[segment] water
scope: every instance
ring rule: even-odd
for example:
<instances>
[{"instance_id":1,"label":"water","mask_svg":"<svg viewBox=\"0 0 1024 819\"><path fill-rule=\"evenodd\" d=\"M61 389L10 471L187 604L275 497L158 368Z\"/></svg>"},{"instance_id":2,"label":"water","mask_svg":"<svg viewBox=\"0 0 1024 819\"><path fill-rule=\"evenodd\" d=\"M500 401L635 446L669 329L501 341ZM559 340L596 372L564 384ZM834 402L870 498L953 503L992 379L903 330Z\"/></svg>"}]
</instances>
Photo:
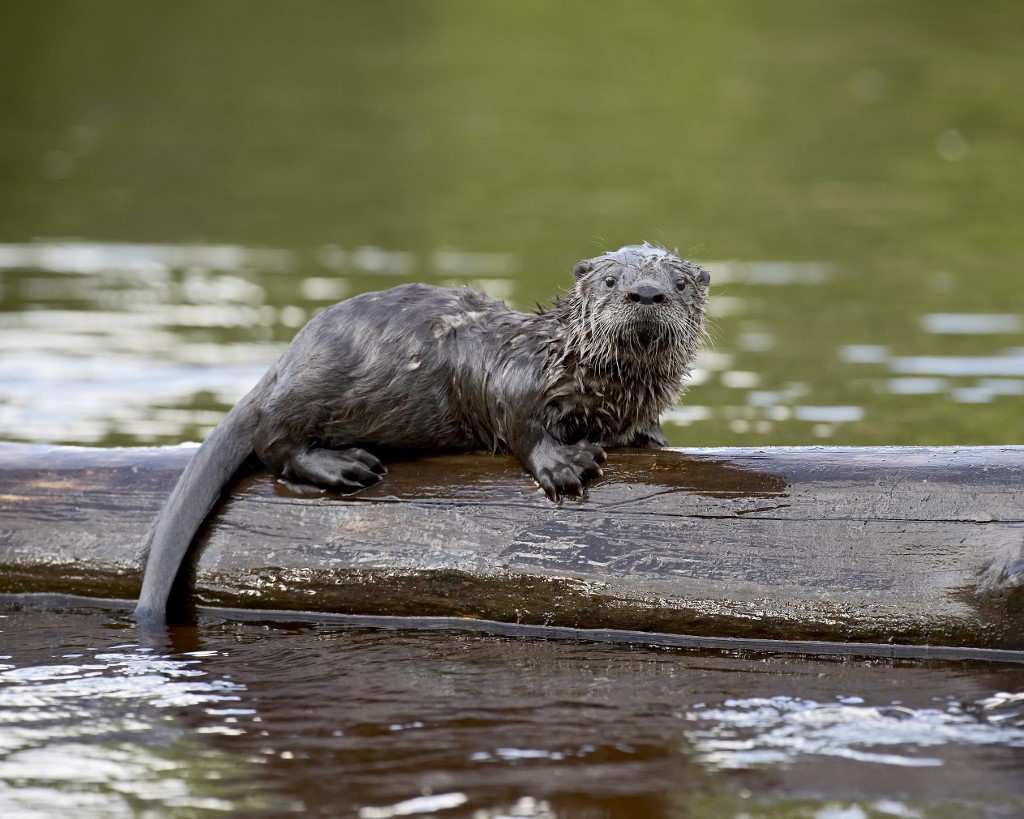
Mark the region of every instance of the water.
<instances>
[{"instance_id":1,"label":"water","mask_svg":"<svg viewBox=\"0 0 1024 819\"><path fill-rule=\"evenodd\" d=\"M325 305L358 292L414 279L444 284L472 283L523 308L552 297L567 286L569 274L546 277L545 286L523 275L524 262L518 253L438 250L426 255L366 246L347 250L332 244L310 251L231 245L150 245L104 242L40 241L0 246L5 312L0 312L0 431L8 440L109 445L160 444L202 439L234 402L250 389L300 326ZM863 310L865 327L881 321L909 324L913 342L867 343L864 328L851 337L822 326L813 346L804 343L809 332L792 321L793 301L817 311L836 310L830 290L857 284L854 274L840 266L791 262L741 263L702 259L712 272L713 345L700 358L684 401L664 417L667 436L674 445L889 444L980 444L1020 442L1024 433L1024 304L1019 314L923 312L882 299L870 304L865 293L848 296L838 310Z\"/></svg>"},{"instance_id":2,"label":"water","mask_svg":"<svg viewBox=\"0 0 1024 819\"><path fill-rule=\"evenodd\" d=\"M1024 108L1018 104L1024 17L1018 3L867 0L616 4L599 0L304 3L301 9L258 0L137 4L54 2L6 5L0 13L0 439L90 445L155 445L202 439L314 312L343 297L408 281L476 285L526 310L566 289L574 261L642 238L676 247L712 270L712 338L683 401L664 421L675 446L826 444L998 444L1024 441L1024 297L1021 286ZM340 815L769 815L834 817L1020 814L1020 671L993 667L845 663L276 624L206 623L167 646L145 646L118 612L12 608L5 619L0 745L3 814L299 811Z\"/></svg>"},{"instance_id":3,"label":"water","mask_svg":"<svg viewBox=\"0 0 1024 819\"><path fill-rule=\"evenodd\" d=\"M1024 669L994 665L840 661L503 638L463 632L417 632L310 623L201 621L198 629L177 629L163 645L140 641L126 613L99 609L51 610L6 601L0 621L0 802L7 816L84 812L88 815L318 814L367 818L430 814L480 817L621 816L1013 816L1024 810L1024 694Z\"/></svg>"},{"instance_id":4,"label":"water","mask_svg":"<svg viewBox=\"0 0 1024 819\"><path fill-rule=\"evenodd\" d=\"M272 2L179 3L175 16L156 6L99 4L105 12L63 2L5 8L0 43L0 437L17 440L110 445L170 443L202 438L312 314L342 297L407 281L474 283L526 310L569 287L574 261L643 238L677 247L712 270L713 347L701 360L685 403L666 417L667 435L675 445L872 444L1002 444L1024 439L1024 306L1020 218L1024 210L1023 108L1016 104L1024 15L1013 2L811 2L633 3L629 12L606 2L483 4L468 2L308 3L302 13L285 13Z\"/></svg>"}]
</instances>

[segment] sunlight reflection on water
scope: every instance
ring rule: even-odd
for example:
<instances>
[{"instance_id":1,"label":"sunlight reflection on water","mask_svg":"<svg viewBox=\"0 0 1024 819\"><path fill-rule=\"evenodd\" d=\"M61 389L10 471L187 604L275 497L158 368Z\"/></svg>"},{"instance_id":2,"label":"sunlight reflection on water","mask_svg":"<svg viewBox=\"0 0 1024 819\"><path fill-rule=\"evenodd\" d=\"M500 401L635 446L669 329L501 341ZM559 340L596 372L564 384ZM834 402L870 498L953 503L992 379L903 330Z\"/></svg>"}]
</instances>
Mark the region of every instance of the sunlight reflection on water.
<instances>
[{"instance_id":1,"label":"sunlight reflection on water","mask_svg":"<svg viewBox=\"0 0 1024 819\"><path fill-rule=\"evenodd\" d=\"M988 723L967 712L959 702L948 701L943 708L910 708L895 704L881 707L865 705L861 697L840 697L834 702L822 702L785 696L728 700L717 706L703 706L693 709L685 718L711 726L688 731L704 763L719 769L738 769L764 765L795 765L801 756L818 755L903 767L942 767L943 759L925 752L952 742L983 745L995 744L1024 749L1024 727L1013 727L995 736ZM986 703L1019 702L1019 695L995 694Z\"/></svg>"},{"instance_id":2,"label":"sunlight reflection on water","mask_svg":"<svg viewBox=\"0 0 1024 819\"><path fill-rule=\"evenodd\" d=\"M250 248L234 245L208 245L176 244L172 245L57 241L25 244L0 244L0 270L37 270L73 274L128 272L135 275L160 277L166 270L196 267L217 270L237 270L249 268L262 270L289 271L297 264L297 255L287 250Z\"/></svg>"},{"instance_id":3,"label":"sunlight reflection on water","mask_svg":"<svg viewBox=\"0 0 1024 819\"><path fill-rule=\"evenodd\" d=\"M925 314L920 321L926 332L937 334L965 334L969 335L986 334L1012 334L1024 331L1024 320L1021 316L1010 314Z\"/></svg>"},{"instance_id":4,"label":"sunlight reflection on water","mask_svg":"<svg viewBox=\"0 0 1024 819\"><path fill-rule=\"evenodd\" d=\"M251 764L198 746L186 727L178 725L173 715L183 709L239 702L246 687L225 678L212 678L202 667L202 651L191 657L170 659L141 646L128 644L64 655L62 663L23 666L7 665L0 673L0 802L6 815L16 815L21 807L32 812L84 810L93 815L133 815L135 805L156 803L182 810L219 810L267 804L254 792L250 798L227 783L234 777L252 775L245 772ZM224 710L235 721L256 715L251 708ZM219 730L238 733L239 727L221 724Z\"/></svg>"},{"instance_id":5,"label":"sunlight reflection on water","mask_svg":"<svg viewBox=\"0 0 1024 819\"><path fill-rule=\"evenodd\" d=\"M450 286L469 284L516 304L521 263L514 253L480 253L445 247L424 255L370 246L347 249L327 244L312 252L227 245L185 245L42 241L0 246L6 312L0 311L0 433L6 439L70 443L169 443L204 437L226 409L246 393L298 329L325 305L379 285L373 277L420 276ZM791 341L793 328L773 325L758 294L836 283L843 271L827 262L709 261L713 280L711 346L701 353L690 379L691 392L663 418L669 427L715 427L769 444L782 430L819 440L866 423L885 426L875 405L879 394L923 400L939 395L955 403L978 405L1024 397L1024 347L1004 347L981 355L911 354L882 344L844 343L834 348L830 379L862 384L853 401L814 401L814 393L828 391L826 383L793 379L780 383L761 367ZM990 338L1021 331L1021 317L1015 314L926 313L919 318L923 330L934 337ZM720 341L721 326L733 328L729 345Z\"/></svg>"}]
</instances>

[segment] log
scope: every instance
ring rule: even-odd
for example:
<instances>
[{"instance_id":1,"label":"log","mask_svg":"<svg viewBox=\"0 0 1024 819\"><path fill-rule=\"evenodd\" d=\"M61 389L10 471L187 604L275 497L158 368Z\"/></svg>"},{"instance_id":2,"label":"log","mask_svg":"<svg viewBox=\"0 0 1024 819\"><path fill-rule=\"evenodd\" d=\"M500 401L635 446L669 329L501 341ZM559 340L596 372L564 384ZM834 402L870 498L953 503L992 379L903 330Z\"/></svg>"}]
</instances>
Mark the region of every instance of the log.
<instances>
[{"instance_id":1,"label":"log","mask_svg":"<svg viewBox=\"0 0 1024 819\"><path fill-rule=\"evenodd\" d=\"M202 607L422 618L470 618L497 623L727 639L1024 650L1024 446L950 448L737 448L610 452L603 478L580 500L549 503L511 457L476 454L436 456L392 463L385 482L348 497L283 483L254 460L241 469L198 536L180 592ZM139 592L146 529L193 453L190 447L99 449L0 443L0 592L62 594L129 600Z\"/></svg>"}]
</instances>

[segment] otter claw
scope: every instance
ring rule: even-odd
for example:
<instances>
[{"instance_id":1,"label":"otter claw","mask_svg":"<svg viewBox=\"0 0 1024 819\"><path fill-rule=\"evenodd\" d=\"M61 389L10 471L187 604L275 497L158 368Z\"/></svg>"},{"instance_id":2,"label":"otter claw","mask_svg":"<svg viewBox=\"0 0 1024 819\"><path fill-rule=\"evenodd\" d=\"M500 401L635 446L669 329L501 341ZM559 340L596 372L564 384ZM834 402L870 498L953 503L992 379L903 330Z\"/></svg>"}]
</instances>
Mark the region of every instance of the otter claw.
<instances>
[{"instance_id":1,"label":"otter claw","mask_svg":"<svg viewBox=\"0 0 1024 819\"><path fill-rule=\"evenodd\" d=\"M534 447L524 462L528 469L549 499L555 502L564 497L581 498L585 492L585 483L590 479L604 475L599 464L606 460L605 452L600 446L585 440L569 445L558 443L548 437Z\"/></svg>"}]
</instances>

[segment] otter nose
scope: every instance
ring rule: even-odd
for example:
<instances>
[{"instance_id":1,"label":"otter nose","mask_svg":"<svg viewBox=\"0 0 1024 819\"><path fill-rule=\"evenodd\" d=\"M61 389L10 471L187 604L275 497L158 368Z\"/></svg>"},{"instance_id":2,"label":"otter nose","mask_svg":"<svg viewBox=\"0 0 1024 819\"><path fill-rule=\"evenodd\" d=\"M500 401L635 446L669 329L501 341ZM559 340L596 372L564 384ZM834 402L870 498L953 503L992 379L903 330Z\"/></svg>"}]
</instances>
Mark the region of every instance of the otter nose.
<instances>
[{"instance_id":1,"label":"otter nose","mask_svg":"<svg viewBox=\"0 0 1024 819\"><path fill-rule=\"evenodd\" d=\"M665 301L665 294L661 288L653 284L641 283L629 290L626 297L631 302L647 305L652 304L659 304Z\"/></svg>"}]
</instances>

